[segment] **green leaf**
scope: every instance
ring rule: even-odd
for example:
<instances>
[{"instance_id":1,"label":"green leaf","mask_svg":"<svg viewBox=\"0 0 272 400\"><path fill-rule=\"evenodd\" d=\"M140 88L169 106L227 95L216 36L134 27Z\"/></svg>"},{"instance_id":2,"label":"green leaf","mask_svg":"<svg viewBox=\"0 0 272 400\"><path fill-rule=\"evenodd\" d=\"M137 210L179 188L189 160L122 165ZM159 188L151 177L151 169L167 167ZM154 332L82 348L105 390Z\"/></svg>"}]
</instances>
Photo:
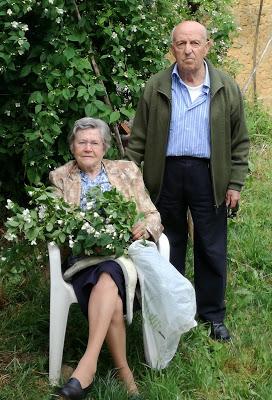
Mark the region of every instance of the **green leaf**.
<instances>
[{"instance_id":1,"label":"green leaf","mask_svg":"<svg viewBox=\"0 0 272 400\"><path fill-rule=\"evenodd\" d=\"M35 106L35 114L38 114L42 109L42 105L40 104L39 104Z\"/></svg>"},{"instance_id":2,"label":"green leaf","mask_svg":"<svg viewBox=\"0 0 272 400\"><path fill-rule=\"evenodd\" d=\"M128 110L130 109L125 109L123 106L120 110L121 114L122 114L129 118L129 119L134 116L135 111L132 109Z\"/></svg>"},{"instance_id":3,"label":"green leaf","mask_svg":"<svg viewBox=\"0 0 272 400\"><path fill-rule=\"evenodd\" d=\"M96 115L97 111L97 109L95 105L93 104L95 103L90 103L86 105L84 109L85 111L85 115L88 116L92 116Z\"/></svg>"},{"instance_id":4,"label":"green leaf","mask_svg":"<svg viewBox=\"0 0 272 400\"><path fill-rule=\"evenodd\" d=\"M104 103L100 100L94 100L94 103L98 110L102 111L106 111L104 110L108 109L108 106L104 105L106 104Z\"/></svg>"},{"instance_id":5,"label":"green leaf","mask_svg":"<svg viewBox=\"0 0 272 400\"><path fill-rule=\"evenodd\" d=\"M69 47L65 49L63 53L67 60L69 60L74 57L76 53L75 54L75 50L71 47Z\"/></svg>"},{"instance_id":6,"label":"green leaf","mask_svg":"<svg viewBox=\"0 0 272 400\"><path fill-rule=\"evenodd\" d=\"M70 99L71 95L70 90L67 88L66 88L62 90L62 94L65 99L68 100Z\"/></svg>"},{"instance_id":7,"label":"green leaf","mask_svg":"<svg viewBox=\"0 0 272 400\"><path fill-rule=\"evenodd\" d=\"M50 221L46 226L46 230L49 232L51 232L53 229L53 225Z\"/></svg>"},{"instance_id":8,"label":"green leaf","mask_svg":"<svg viewBox=\"0 0 272 400\"><path fill-rule=\"evenodd\" d=\"M110 122L111 124L114 123L119 120L120 116L120 112L116 111L115 111L111 113L110 116Z\"/></svg>"},{"instance_id":9,"label":"green leaf","mask_svg":"<svg viewBox=\"0 0 272 400\"><path fill-rule=\"evenodd\" d=\"M61 243L65 243L66 240L66 236L62 231L59 235L59 239Z\"/></svg>"},{"instance_id":10,"label":"green leaf","mask_svg":"<svg viewBox=\"0 0 272 400\"><path fill-rule=\"evenodd\" d=\"M7 221L7 225L13 227L18 227L19 226L19 222L13 219L11 219Z\"/></svg>"},{"instance_id":11,"label":"green leaf","mask_svg":"<svg viewBox=\"0 0 272 400\"><path fill-rule=\"evenodd\" d=\"M20 75L21 79L23 77L25 77L30 74L31 70L31 64L26 64L22 69Z\"/></svg>"}]
</instances>

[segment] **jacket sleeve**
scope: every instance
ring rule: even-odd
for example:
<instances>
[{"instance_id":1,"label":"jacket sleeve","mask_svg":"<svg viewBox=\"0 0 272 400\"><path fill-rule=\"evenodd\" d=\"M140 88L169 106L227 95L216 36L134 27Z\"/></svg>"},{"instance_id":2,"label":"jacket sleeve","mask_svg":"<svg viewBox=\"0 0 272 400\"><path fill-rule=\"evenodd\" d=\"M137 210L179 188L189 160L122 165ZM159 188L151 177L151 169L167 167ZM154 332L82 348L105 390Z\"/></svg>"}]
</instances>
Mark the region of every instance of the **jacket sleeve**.
<instances>
[{"instance_id":1,"label":"jacket sleeve","mask_svg":"<svg viewBox=\"0 0 272 400\"><path fill-rule=\"evenodd\" d=\"M249 140L245 117L243 101L242 94L237 84L236 86L237 92L235 106L232 107L231 112L231 168L230 179L228 189L231 189L240 191L244 183L245 178L248 172L248 162L249 144Z\"/></svg>"},{"instance_id":2,"label":"jacket sleeve","mask_svg":"<svg viewBox=\"0 0 272 400\"><path fill-rule=\"evenodd\" d=\"M148 122L149 106L146 100L144 92L139 100L135 116L133 123L131 134L128 145L126 149L124 158L128 160L133 161L140 167L142 162L144 159L146 140Z\"/></svg>"},{"instance_id":3,"label":"jacket sleeve","mask_svg":"<svg viewBox=\"0 0 272 400\"><path fill-rule=\"evenodd\" d=\"M133 196L137 206L138 211L144 213L145 218L146 228L149 233L155 242L157 242L163 230L163 226L161 224L161 220L160 215L156 208L152 202L146 189L144 183L142 175L140 170L135 164L131 163L133 171L133 179L131 183L133 192Z\"/></svg>"},{"instance_id":4,"label":"jacket sleeve","mask_svg":"<svg viewBox=\"0 0 272 400\"><path fill-rule=\"evenodd\" d=\"M58 178L58 174L54 171L51 171L49 174L49 180L52 185L54 188L55 194L60 197L63 197L64 199L64 189L63 180Z\"/></svg>"}]
</instances>

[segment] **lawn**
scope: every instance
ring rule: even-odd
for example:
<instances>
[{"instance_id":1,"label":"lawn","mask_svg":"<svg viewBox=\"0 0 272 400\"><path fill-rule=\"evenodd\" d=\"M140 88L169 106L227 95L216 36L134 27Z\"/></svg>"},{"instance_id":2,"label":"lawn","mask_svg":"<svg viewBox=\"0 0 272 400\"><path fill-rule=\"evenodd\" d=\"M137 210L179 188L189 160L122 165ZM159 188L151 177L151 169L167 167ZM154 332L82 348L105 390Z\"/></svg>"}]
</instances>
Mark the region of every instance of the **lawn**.
<instances>
[{"instance_id":1,"label":"lawn","mask_svg":"<svg viewBox=\"0 0 272 400\"><path fill-rule=\"evenodd\" d=\"M227 307L227 317L226 322L233 336L232 342L227 344L215 342L208 338L207 328L200 324L190 332L182 336L178 350L169 367L160 372L149 369L144 362L141 328L141 317L137 316L128 331L128 355L144 398L150 400L272 400L272 300L271 291L272 241L271 237L272 219L271 205L272 201L271 187L272 179L272 143L264 144L264 140L256 140L251 150L251 171L244 189L238 217L229 221L229 241ZM2 238L0 245L2 253L0 271L5 277L0 288L0 400L42 400L52 398L53 388L48 385L48 338L49 316L49 281L46 255L42 248L31 251L22 244L15 249L8 250ZM81 315L77 305L73 305L70 313L64 351L64 374L68 376L84 349L87 331L86 321ZM106 348L102 352L98 367L98 372L89 399L98 400L116 399L121 400L127 398L122 386L116 381L110 357ZM189 255L188 264L192 261Z\"/></svg>"}]
</instances>

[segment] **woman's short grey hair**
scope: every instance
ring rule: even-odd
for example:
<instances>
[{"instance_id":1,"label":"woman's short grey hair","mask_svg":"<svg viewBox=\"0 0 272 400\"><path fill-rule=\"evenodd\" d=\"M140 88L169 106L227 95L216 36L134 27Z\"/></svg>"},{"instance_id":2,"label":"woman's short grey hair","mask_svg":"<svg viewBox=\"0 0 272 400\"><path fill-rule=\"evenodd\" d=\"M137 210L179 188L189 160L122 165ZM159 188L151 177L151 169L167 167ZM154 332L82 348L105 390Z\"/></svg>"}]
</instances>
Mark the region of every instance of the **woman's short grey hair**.
<instances>
[{"instance_id":1,"label":"woman's short grey hair","mask_svg":"<svg viewBox=\"0 0 272 400\"><path fill-rule=\"evenodd\" d=\"M91 128L92 129L98 129L105 147L105 151L106 151L110 148L111 140L111 134L109 126L102 120L97 118L87 117L83 117L75 122L74 126L72 130L72 131L68 137L68 141L70 146L73 144L77 131Z\"/></svg>"}]
</instances>

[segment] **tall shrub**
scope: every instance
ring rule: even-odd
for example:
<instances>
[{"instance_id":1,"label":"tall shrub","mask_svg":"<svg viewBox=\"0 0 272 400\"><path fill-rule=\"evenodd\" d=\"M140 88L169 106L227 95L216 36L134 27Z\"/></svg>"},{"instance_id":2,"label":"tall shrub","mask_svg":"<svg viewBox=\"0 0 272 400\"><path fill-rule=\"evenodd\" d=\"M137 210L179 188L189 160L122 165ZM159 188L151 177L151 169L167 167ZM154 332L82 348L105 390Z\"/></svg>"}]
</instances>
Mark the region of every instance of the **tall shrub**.
<instances>
[{"instance_id":1,"label":"tall shrub","mask_svg":"<svg viewBox=\"0 0 272 400\"><path fill-rule=\"evenodd\" d=\"M229 33L234 30L234 24L226 9L230 0L213 1L133 0L98 0L94 1L72 0L0 0L0 75L1 79L0 92L0 155L1 159L0 180L2 199L7 196L13 199L21 195L24 182L36 183L46 178L48 171L70 158L66 138L74 121L83 116L99 117L111 124L130 118L133 114L141 90L147 78L152 74L163 68L168 62L165 58L169 44L169 34L173 26L183 18L195 18L206 23L214 35L215 45L212 56L214 61L220 61L229 44ZM108 93L112 107L104 102L105 87ZM94 59L102 76L98 78L94 68Z\"/></svg>"}]
</instances>

